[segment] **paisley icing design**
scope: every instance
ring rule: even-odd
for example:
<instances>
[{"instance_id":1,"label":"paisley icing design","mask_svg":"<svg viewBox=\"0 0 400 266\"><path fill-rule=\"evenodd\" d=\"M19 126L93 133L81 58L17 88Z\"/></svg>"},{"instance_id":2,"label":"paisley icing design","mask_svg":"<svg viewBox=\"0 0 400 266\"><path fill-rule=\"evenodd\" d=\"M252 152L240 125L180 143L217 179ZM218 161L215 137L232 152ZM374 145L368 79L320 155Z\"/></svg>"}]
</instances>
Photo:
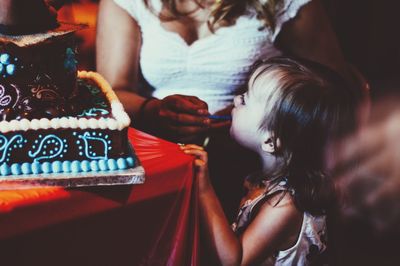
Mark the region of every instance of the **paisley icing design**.
<instances>
[{"instance_id":1,"label":"paisley icing design","mask_svg":"<svg viewBox=\"0 0 400 266\"><path fill-rule=\"evenodd\" d=\"M110 112L104 109L94 108L84 110L80 115L77 116L81 117L86 116L94 117L104 115L108 115L109 113Z\"/></svg>"},{"instance_id":2,"label":"paisley icing design","mask_svg":"<svg viewBox=\"0 0 400 266\"><path fill-rule=\"evenodd\" d=\"M20 96L20 91L15 85L11 84L9 84L6 88L5 86L0 84L0 109L6 108L9 107L15 107L15 106L19 100Z\"/></svg>"},{"instance_id":3,"label":"paisley icing design","mask_svg":"<svg viewBox=\"0 0 400 266\"><path fill-rule=\"evenodd\" d=\"M1 151L0 160L0 164L4 162L9 162L9 158L11 155L11 151L18 148L22 148L23 146L27 141L21 136L23 135L17 135L13 136L9 141L4 135L0 135L0 153Z\"/></svg>"},{"instance_id":4,"label":"paisley icing design","mask_svg":"<svg viewBox=\"0 0 400 266\"><path fill-rule=\"evenodd\" d=\"M40 100L51 101L56 99L60 99L62 97L57 93L58 87L52 84L54 84L54 83L51 78L46 74L38 74L35 79L33 85L28 85L31 89L32 96Z\"/></svg>"},{"instance_id":5,"label":"paisley icing design","mask_svg":"<svg viewBox=\"0 0 400 266\"><path fill-rule=\"evenodd\" d=\"M108 135L103 135L102 133L90 132L86 132L81 135L79 135L75 132L72 134L76 136L80 139L76 143L78 146L79 151L79 155L84 156L92 160L108 160L108 152L111 148L111 142Z\"/></svg>"},{"instance_id":6,"label":"paisley icing design","mask_svg":"<svg viewBox=\"0 0 400 266\"><path fill-rule=\"evenodd\" d=\"M30 157L34 159L34 162L39 162L40 160L49 159L53 158L58 157L62 158L64 153L66 153L68 147L66 139L62 139L57 136L53 134L51 134L42 138L42 135L38 135L40 140L35 140L34 144L32 147L33 150L29 151L28 154Z\"/></svg>"},{"instance_id":7,"label":"paisley icing design","mask_svg":"<svg viewBox=\"0 0 400 266\"><path fill-rule=\"evenodd\" d=\"M10 95L5 95L5 90L4 86L0 85L0 106L8 106L11 101L11 99L12 99Z\"/></svg>"},{"instance_id":8,"label":"paisley icing design","mask_svg":"<svg viewBox=\"0 0 400 266\"><path fill-rule=\"evenodd\" d=\"M54 100L60 98L60 97L54 90L47 88L44 86L38 85L38 86L31 89L31 93L32 92L34 97L38 99L40 99L48 101Z\"/></svg>"}]
</instances>

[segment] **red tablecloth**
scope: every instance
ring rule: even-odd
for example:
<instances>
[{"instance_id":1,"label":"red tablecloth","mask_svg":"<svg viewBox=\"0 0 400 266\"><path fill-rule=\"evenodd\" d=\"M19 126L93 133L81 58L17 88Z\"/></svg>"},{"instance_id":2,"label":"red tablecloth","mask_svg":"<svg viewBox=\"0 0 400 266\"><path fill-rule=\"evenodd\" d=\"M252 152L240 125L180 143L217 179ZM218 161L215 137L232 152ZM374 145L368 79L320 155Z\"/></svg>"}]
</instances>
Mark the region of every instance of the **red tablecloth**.
<instances>
[{"instance_id":1,"label":"red tablecloth","mask_svg":"<svg viewBox=\"0 0 400 266\"><path fill-rule=\"evenodd\" d=\"M198 225L197 200L192 177L192 158L182 153L176 145L132 129L129 132L129 137L146 172L146 180L144 185L99 187L65 189L56 187L14 191L0 191L0 265L6 265L168 265L198 265Z\"/></svg>"}]
</instances>

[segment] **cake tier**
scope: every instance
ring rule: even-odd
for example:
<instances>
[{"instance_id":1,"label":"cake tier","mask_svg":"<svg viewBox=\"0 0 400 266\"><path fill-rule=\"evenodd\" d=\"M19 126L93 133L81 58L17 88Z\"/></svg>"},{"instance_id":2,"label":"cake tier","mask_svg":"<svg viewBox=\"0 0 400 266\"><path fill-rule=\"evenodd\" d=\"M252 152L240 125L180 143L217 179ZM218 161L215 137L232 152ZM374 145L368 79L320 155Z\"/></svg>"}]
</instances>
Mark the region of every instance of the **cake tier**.
<instances>
[{"instance_id":1,"label":"cake tier","mask_svg":"<svg viewBox=\"0 0 400 266\"><path fill-rule=\"evenodd\" d=\"M79 72L77 95L69 103L74 108L67 108L62 112L47 113L54 116L50 118L30 119L26 118L0 121L0 175L10 175L69 172L104 171L130 168L136 165L136 160L127 138L127 129L130 123L130 119L124 111L122 105L106 81L98 73L88 72Z\"/></svg>"},{"instance_id":2,"label":"cake tier","mask_svg":"<svg viewBox=\"0 0 400 266\"><path fill-rule=\"evenodd\" d=\"M66 129L64 130L33 130L12 132L5 134L0 134L0 175L11 175L49 173L72 172L104 171L113 170L123 170L135 166L136 162L127 139L127 130L92 130Z\"/></svg>"},{"instance_id":3,"label":"cake tier","mask_svg":"<svg viewBox=\"0 0 400 266\"><path fill-rule=\"evenodd\" d=\"M51 40L44 41L28 47L20 47L11 42L0 42L0 113L6 113L12 108L16 114L27 114L34 111L40 106L58 105L73 97L76 92L76 76L77 72L75 56L75 50L73 42L73 35L70 34L57 38L57 41Z\"/></svg>"}]
</instances>

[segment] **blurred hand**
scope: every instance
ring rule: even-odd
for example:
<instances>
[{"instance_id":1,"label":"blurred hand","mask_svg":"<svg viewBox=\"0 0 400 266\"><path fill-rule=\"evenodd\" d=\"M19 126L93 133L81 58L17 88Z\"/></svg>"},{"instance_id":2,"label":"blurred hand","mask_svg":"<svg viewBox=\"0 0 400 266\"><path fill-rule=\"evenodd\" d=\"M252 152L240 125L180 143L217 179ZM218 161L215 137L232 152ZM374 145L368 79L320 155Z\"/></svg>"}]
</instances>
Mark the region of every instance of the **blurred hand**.
<instances>
[{"instance_id":1,"label":"blurred hand","mask_svg":"<svg viewBox=\"0 0 400 266\"><path fill-rule=\"evenodd\" d=\"M197 183L199 189L199 193L202 193L209 189L210 189L211 185L209 178L208 165L208 155L206 151L202 147L192 144L188 144L190 145L185 145L181 146L182 151L187 154L192 155L195 157L194 165L195 169L195 179Z\"/></svg>"},{"instance_id":2,"label":"blurred hand","mask_svg":"<svg viewBox=\"0 0 400 266\"><path fill-rule=\"evenodd\" d=\"M207 103L194 96L172 95L160 100L153 100L146 106L145 115L146 119L149 119L155 126L160 135L172 140L185 143L198 141L204 133L208 131L210 124L210 120L206 117L209 115Z\"/></svg>"},{"instance_id":3,"label":"blurred hand","mask_svg":"<svg viewBox=\"0 0 400 266\"><path fill-rule=\"evenodd\" d=\"M345 196L346 204L343 215L348 218L360 218L365 219L372 224L377 231L391 230L395 227L399 228L400 216L400 108L398 107L399 99L396 98L385 99L373 106L372 115L369 122L360 128L358 132L351 136L341 141L331 149L334 159L330 161L329 167L334 169L334 173L336 173L336 183Z\"/></svg>"}]
</instances>

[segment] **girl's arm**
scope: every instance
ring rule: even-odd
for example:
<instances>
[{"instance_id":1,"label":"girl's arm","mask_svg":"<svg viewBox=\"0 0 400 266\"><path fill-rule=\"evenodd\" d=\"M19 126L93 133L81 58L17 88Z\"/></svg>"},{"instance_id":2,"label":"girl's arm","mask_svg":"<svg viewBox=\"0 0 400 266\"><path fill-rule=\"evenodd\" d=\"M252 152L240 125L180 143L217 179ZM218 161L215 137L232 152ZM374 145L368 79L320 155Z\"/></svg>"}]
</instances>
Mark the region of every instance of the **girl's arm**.
<instances>
[{"instance_id":1,"label":"girl's arm","mask_svg":"<svg viewBox=\"0 0 400 266\"><path fill-rule=\"evenodd\" d=\"M313 0L302 8L294 19L284 24L281 32L279 33L277 41L277 46L281 47L283 50L300 57L319 62L341 73L348 81L355 81L351 70L346 62L331 24L324 8L319 0Z\"/></svg>"},{"instance_id":2,"label":"girl's arm","mask_svg":"<svg viewBox=\"0 0 400 266\"><path fill-rule=\"evenodd\" d=\"M259 262L272 255L275 250L288 247L293 243L291 236L296 236L301 226L302 216L297 210L292 202L286 196L276 207L268 202L264 203L256 217L240 238L235 235L228 222L218 199L213 189L208 176L207 161L207 153L200 147L193 145L187 145L182 148L185 153L195 155L196 179L199 191L199 200L202 219L204 223L209 240L218 258L222 265L250 265Z\"/></svg>"}]
</instances>

